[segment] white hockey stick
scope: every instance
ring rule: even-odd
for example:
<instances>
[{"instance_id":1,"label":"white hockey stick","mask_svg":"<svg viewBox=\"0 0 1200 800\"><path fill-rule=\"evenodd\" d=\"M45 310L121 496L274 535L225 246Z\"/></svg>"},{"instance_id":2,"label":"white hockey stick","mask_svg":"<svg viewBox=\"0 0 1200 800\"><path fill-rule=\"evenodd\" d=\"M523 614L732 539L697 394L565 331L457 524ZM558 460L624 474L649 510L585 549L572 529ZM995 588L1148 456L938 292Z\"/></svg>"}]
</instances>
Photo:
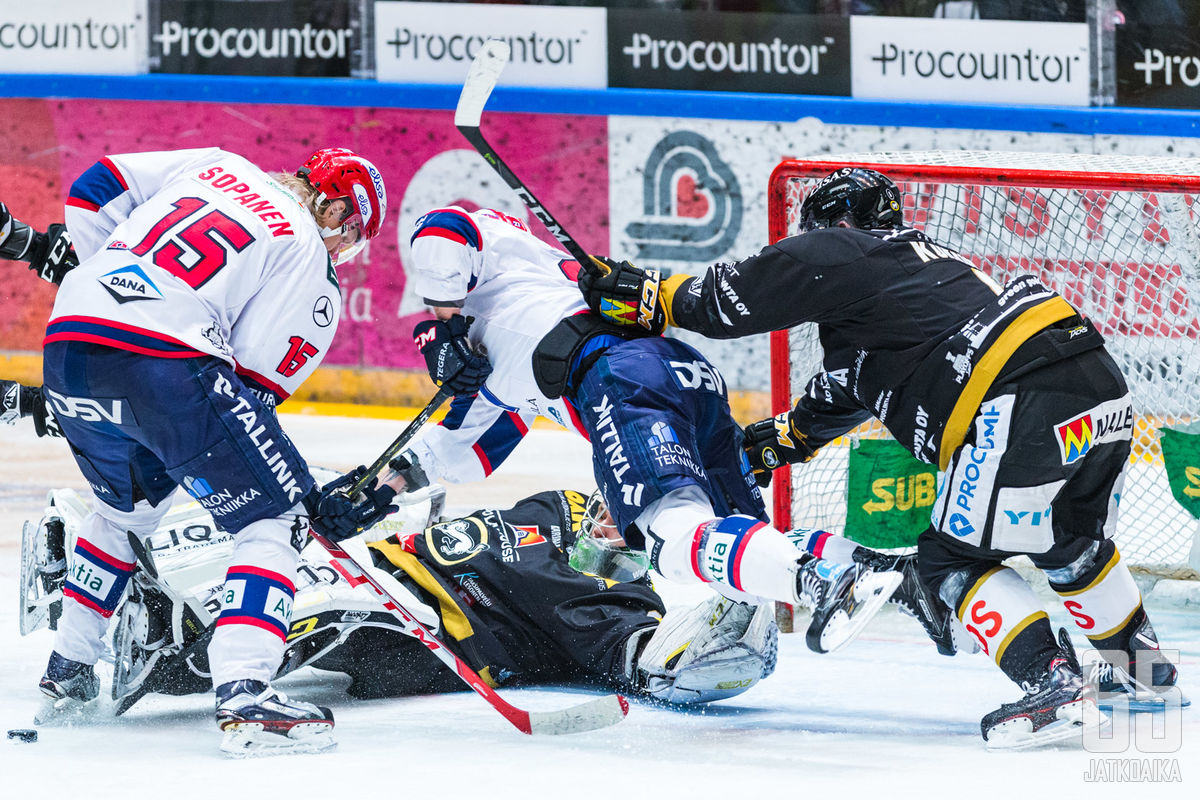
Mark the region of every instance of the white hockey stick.
<instances>
[{"instance_id":1,"label":"white hockey stick","mask_svg":"<svg viewBox=\"0 0 1200 800\"><path fill-rule=\"evenodd\" d=\"M620 722L628 713L628 701L620 695L607 695L558 711L526 711L512 705L499 696L469 665L447 648L437 636L405 609L403 605L340 546L315 531L311 531L311 536L327 550L334 564L351 586L366 585L374 592L384 607L393 612L402 624L403 632L417 639L519 730L526 734L547 735L577 733L604 727Z\"/></svg>"},{"instance_id":2,"label":"white hockey stick","mask_svg":"<svg viewBox=\"0 0 1200 800\"><path fill-rule=\"evenodd\" d=\"M588 264L589 254L563 227L504 162L482 135L480 128L482 112L510 56L509 44L499 39L488 39L472 62L457 105L455 116L455 126L546 227L549 231L581 265Z\"/></svg>"}]
</instances>

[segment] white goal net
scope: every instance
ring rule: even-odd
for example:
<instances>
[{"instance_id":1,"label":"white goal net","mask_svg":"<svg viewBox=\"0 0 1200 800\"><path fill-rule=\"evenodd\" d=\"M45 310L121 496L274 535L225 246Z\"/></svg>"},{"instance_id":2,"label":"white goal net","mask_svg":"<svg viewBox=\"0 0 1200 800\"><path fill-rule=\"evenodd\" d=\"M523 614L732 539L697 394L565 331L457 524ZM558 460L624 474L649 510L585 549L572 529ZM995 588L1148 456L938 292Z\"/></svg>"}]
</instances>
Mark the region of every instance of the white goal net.
<instances>
[{"instance_id":1,"label":"white goal net","mask_svg":"<svg viewBox=\"0 0 1200 800\"><path fill-rule=\"evenodd\" d=\"M795 233L800 205L814 180L844 166L867 166L887 174L903 191L906 223L924 231L935 241L963 253L1001 284L1020 274L1035 274L1096 323L1128 380L1138 418L1116 540L1128 563L1161 575L1196 577L1188 562L1198 524L1172 496L1164 470L1158 432L1161 426L1185 424L1200 414L1200 160L1027 153L940 151L858 154L809 160L785 159L773 172L769 189L770 241ZM819 527L841 533L846 519L848 450L863 437L887 436L874 420L823 449L810 464L792 467L790 482L776 481L774 517L777 525ZM772 401L775 413L790 407L793 396L820 367L820 349L813 324L774 334L772 342Z\"/></svg>"}]
</instances>

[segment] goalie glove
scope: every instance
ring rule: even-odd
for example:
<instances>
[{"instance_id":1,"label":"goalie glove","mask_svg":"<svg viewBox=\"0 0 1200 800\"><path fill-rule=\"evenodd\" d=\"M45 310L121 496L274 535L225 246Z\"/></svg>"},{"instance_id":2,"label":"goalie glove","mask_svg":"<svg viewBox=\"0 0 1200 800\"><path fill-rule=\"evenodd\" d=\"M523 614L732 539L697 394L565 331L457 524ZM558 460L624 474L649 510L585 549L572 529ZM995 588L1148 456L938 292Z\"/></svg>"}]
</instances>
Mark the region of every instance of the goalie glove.
<instances>
[{"instance_id":1,"label":"goalie glove","mask_svg":"<svg viewBox=\"0 0 1200 800\"><path fill-rule=\"evenodd\" d=\"M669 611L638 653L647 632L640 631L630 638L629 674L636 686L656 699L673 704L692 704L724 699L742 693L773 672L776 664L778 633L771 603L755 606L716 595L698 605Z\"/></svg>"},{"instance_id":2,"label":"goalie glove","mask_svg":"<svg viewBox=\"0 0 1200 800\"><path fill-rule=\"evenodd\" d=\"M623 327L635 325L650 334L657 335L663 332L668 322L667 311L660 292L662 281L660 271L652 269L644 270L626 261L618 262L602 257L590 256L590 262L582 264L578 279L578 285L588 306L610 324Z\"/></svg>"},{"instance_id":3,"label":"goalie glove","mask_svg":"<svg viewBox=\"0 0 1200 800\"><path fill-rule=\"evenodd\" d=\"M743 432L743 445L756 481L763 488L769 485L774 470L788 463L803 463L809 461L817 451L807 443L805 435L796 431L791 424L790 412L784 412L774 417L764 419L747 426Z\"/></svg>"},{"instance_id":4,"label":"goalie glove","mask_svg":"<svg viewBox=\"0 0 1200 800\"><path fill-rule=\"evenodd\" d=\"M391 486L383 485L364 489L358 497L351 499L347 490L366 473L366 466L361 466L327 484L318 491L315 487L303 501L309 513L311 527L319 533L336 542L351 538L367 530L399 508L390 504L397 493Z\"/></svg>"},{"instance_id":5,"label":"goalie glove","mask_svg":"<svg viewBox=\"0 0 1200 800\"><path fill-rule=\"evenodd\" d=\"M41 388L24 386L14 381L0 380L0 422L11 425L15 424L17 420L26 417L32 417L36 433L40 437L61 437L62 433L52 411L46 404Z\"/></svg>"},{"instance_id":6,"label":"goalie glove","mask_svg":"<svg viewBox=\"0 0 1200 800\"><path fill-rule=\"evenodd\" d=\"M447 320L429 320L416 324L413 334L414 341L425 359L428 371L435 384L440 387L447 386L457 395L470 395L478 392L493 369L485 356L473 351L467 337L470 321L456 313Z\"/></svg>"},{"instance_id":7,"label":"goalie glove","mask_svg":"<svg viewBox=\"0 0 1200 800\"><path fill-rule=\"evenodd\" d=\"M28 262L31 269L45 280L54 284L60 284L65 274L78 265L79 261L73 247L71 238L65 226L60 223L51 224L46 233L40 233L13 217L4 204L0 202L0 257Z\"/></svg>"}]
</instances>

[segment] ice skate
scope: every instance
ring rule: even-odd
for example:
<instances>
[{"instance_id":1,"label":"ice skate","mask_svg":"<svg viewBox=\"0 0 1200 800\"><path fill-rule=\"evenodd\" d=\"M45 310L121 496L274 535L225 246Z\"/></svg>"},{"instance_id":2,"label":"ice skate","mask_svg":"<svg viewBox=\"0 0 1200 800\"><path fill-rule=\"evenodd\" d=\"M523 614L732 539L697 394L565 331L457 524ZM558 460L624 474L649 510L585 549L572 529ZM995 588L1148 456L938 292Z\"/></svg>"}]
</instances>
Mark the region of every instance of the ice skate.
<instances>
[{"instance_id":1,"label":"ice skate","mask_svg":"<svg viewBox=\"0 0 1200 800\"><path fill-rule=\"evenodd\" d=\"M877 572L865 564L844 565L813 558L802 562L797 572L797 596L800 604L812 609L812 617L806 633L806 645L816 653L830 653L851 642L892 595L903 578L898 572Z\"/></svg>"},{"instance_id":2,"label":"ice skate","mask_svg":"<svg viewBox=\"0 0 1200 800\"><path fill-rule=\"evenodd\" d=\"M938 597L927 590L918 576L916 554L900 555L890 555L861 548L855 559L877 571L894 571L902 574L902 580L890 599L905 615L916 618L942 655L953 656L957 651L952 625L953 615L948 606Z\"/></svg>"},{"instance_id":3,"label":"ice skate","mask_svg":"<svg viewBox=\"0 0 1200 800\"><path fill-rule=\"evenodd\" d=\"M1190 701L1177 687L1178 671L1175 665L1160 658L1157 637L1147 619L1131 639L1132 653L1127 671L1106 661L1098 661L1093 667L1088 679L1098 691L1097 704L1101 710L1111 713L1118 703L1125 705L1130 712L1157 712L1165 710L1170 703L1177 703L1182 708L1190 706ZM1150 664L1149 685L1139 680L1138 661L1148 659Z\"/></svg>"},{"instance_id":4,"label":"ice skate","mask_svg":"<svg viewBox=\"0 0 1200 800\"><path fill-rule=\"evenodd\" d=\"M52 652L45 672L39 683L39 688L45 699L34 720L37 725L62 724L80 718L99 694L99 680L92 665L66 659L56 652Z\"/></svg>"},{"instance_id":5,"label":"ice skate","mask_svg":"<svg viewBox=\"0 0 1200 800\"><path fill-rule=\"evenodd\" d=\"M216 689L217 703L216 720L224 735L220 748L224 753L237 757L297 753L313 753L331 749L337 745L332 736L333 716L329 709L302 702L289 700L286 696L261 681L241 680L224 684Z\"/></svg>"},{"instance_id":6,"label":"ice skate","mask_svg":"<svg viewBox=\"0 0 1200 800\"><path fill-rule=\"evenodd\" d=\"M1026 749L1073 739L1079 741L1086 727L1098 727L1108 716L1096 709L1089 714L1087 706L1096 704L1096 689L1084 681L1073 647L1065 630L1060 629L1059 640L1060 652L1052 661L1045 676L1036 684L1023 684L1027 696L1017 701L1005 704L981 719L981 731L989 749Z\"/></svg>"}]
</instances>

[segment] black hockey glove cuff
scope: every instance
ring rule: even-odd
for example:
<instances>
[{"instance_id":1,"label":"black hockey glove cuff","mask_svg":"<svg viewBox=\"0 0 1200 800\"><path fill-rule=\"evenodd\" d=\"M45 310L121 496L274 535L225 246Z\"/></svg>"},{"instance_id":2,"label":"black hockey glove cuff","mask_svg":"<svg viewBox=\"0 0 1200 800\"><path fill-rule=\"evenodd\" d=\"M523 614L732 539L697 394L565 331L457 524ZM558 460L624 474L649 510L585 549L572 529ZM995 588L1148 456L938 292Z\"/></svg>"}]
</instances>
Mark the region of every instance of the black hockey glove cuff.
<instances>
[{"instance_id":1,"label":"black hockey glove cuff","mask_svg":"<svg viewBox=\"0 0 1200 800\"><path fill-rule=\"evenodd\" d=\"M367 530L399 508L390 504L396 495L395 489L385 485L364 489L358 497L353 499L348 495L348 489L366 473L366 466L359 466L352 471L330 482L319 490L314 489L305 499L304 503L309 513L311 527L319 533L336 542L346 540Z\"/></svg>"},{"instance_id":2,"label":"black hockey glove cuff","mask_svg":"<svg viewBox=\"0 0 1200 800\"><path fill-rule=\"evenodd\" d=\"M770 483L773 470L786 464L808 462L815 454L816 450L808 445L805 436L795 431L791 425L789 411L754 423L744 429L743 445L758 485L765 488Z\"/></svg>"},{"instance_id":3,"label":"black hockey glove cuff","mask_svg":"<svg viewBox=\"0 0 1200 800\"><path fill-rule=\"evenodd\" d=\"M36 433L40 437L61 437L62 433L52 412L46 404L41 387L28 387L13 381L0 380L0 422L7 424L15 424L18 419L32 416Z\"/></svg>"},{"instance_id":4,"label":"black hockey glove cuff","mask_svg":"<svg viewBox=\"0 0 1200 800\"><path fill-rule=\"evenodd\" d=\"M589 263L582 264L578 279L579 288L589 307L606 321L617 326L636 326L651 334L660 334L668 324L668 315L660 292L662 281L659 270L639 268L626 261L618 262L603 257L591 256Z\"/></svg>"},{"instance_id":5,"label":"black hockey glove cuff","mask_svg":"<svg viewBox=\"0 0 1200 800\"><path fill-rule=\"evenodd\" d=\"M470 321L460 315L456 314L448 320L432 320L419 323L415 326L413 334L415 343L425 359L430 376L437 386L447 386L457 395L469 395L478 392L493 369L486 357L473 351L467 338Z\"/></svg>"}]
</instances>

